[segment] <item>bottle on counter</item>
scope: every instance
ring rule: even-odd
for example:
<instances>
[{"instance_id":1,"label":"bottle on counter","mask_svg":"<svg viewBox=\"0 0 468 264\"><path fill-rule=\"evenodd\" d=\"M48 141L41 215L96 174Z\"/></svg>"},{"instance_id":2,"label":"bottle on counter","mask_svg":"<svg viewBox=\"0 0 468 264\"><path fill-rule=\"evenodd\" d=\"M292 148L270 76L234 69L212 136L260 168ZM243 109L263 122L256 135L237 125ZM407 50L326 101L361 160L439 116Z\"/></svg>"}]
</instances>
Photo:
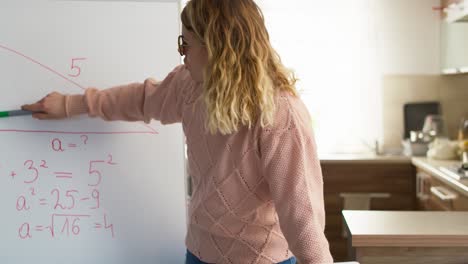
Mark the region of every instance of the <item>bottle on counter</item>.
<instances>
[{"instance_id":1,"label":"bottle on counter","mask_svg":"<svg viewBox=\"0 0 468 264\"><path fill-rule=\"evenodd\" d=\"M461 168L465 171L465 175L468 170L468 151L464 151L462 154L462 163Z\"/></svg>"},{"instance_id":2,"label":"bottle on counter","mask_svg":"<svg viewBox=\"0 0 468 264\"><path fill-rule=\"evenodd\" d=\"M458 132L458 139L459 141L468 140L468 118L465 118L465 117L461 119Z\"/></svg>"}]
</instances>

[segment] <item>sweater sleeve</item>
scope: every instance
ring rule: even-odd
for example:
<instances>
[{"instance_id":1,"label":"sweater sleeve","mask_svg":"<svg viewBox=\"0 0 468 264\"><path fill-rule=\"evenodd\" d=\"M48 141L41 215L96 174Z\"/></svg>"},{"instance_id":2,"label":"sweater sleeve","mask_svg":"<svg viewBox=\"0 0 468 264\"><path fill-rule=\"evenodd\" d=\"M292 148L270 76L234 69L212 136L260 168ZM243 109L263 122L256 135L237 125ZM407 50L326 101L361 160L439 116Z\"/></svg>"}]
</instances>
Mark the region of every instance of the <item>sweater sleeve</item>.
<instances>
[{"instance_id":1,"label":"sweater sleeve","mask_svg":"<svg viewBox=\"0 0 468 264\"><path fill-rule=\"evenodd\" d=\"M76 95L68 96L66 102L66 108L67 116L73 116L78 114L87 113L91 117L99 117L105 120L143 121L148 124L153 118L164 124L168 124L182 121L182 108L185 96L189 87L193 85L192 80L188 71L184 65L178 65L162 82L158 82L150 78L141 83L133 83L101 90L93 88L88 88L83 95Z\"/></svg>"},{"instance_id":2,"label":"sweater sleeve","mask_svg":"<svg viewBox=\"0 0 468 264\"><path fill-rule=\"evenodd\" d=\"M262 133L260 145L264 174L269 185L271 196L278 214L281 229L288 243L290 249L297 258L300 264L334 263L329 250L329 245L324 233L325 223L325 217L323 191L323 180L319 160L317 156L316 147L312 132L310 118L305 107L299 99L292 99L293 103L299 104L299 106L292 106L287 98L281 98L277 106L279 111L275 118L274 128L265 128Z\"/></svg>"}]
</instances>

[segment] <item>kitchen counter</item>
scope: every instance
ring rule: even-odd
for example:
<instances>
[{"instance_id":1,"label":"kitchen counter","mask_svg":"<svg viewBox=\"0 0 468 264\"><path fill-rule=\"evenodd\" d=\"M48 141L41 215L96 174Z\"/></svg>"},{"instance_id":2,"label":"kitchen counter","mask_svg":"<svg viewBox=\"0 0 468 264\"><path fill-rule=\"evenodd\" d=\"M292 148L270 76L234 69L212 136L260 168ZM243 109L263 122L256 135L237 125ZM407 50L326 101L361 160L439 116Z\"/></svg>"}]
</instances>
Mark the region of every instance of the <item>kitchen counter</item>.
<instances>
[{"instance_id":1,"label":"kitchen counter","mask_svg":"<svg viewBox=\"0 0 468 264\"><path fill-rule=\"evenodd\" d=\"M468 212L419 211L374 211L344 210L342 213L347 229L349 239L349 256L363 264L377 263L382 264L393 264L397 263L414 264L432 263L445 264L465 264L468 257Z\"/></svg>"},{"instance_id":2,"label":"kitchen counter","mask_svg":"<svg viewBox=\"0 0 468 264\"><path fill-rule=\"evenodd\" d=\"M464 179L458 180L450 176L446 173L440 170L440 167L460 166L460 161L452 160L436 160L420 157L415 157L411 159L413 165L427 172L446 184L452 187L463 194L468 196L468 179Z\"/></svg>"},{"instance_id":3,"label":"kitchen counter","mask_svg":"<svg viewBox=\"0 0 468 264\"><path fill-rule=\"evenodd\" d=\"M343 210L343 215L352 237L352 246L368 246L381 247L385 246L426 247L468 247L468 212L425 211L375 211Z\"/></svg>"},{"instance_id":4,"label":"kitchen counter","mask_svg":"<svg viewBox=\"0 0 468 264\"><path fill-rule=\"evenodd\" d=\"M390 163L388 164L396 163L411 164L411 158L403 155L377 155L369 153L370 154L330 154L319 154L319 158L321 163Z\"/></svg>"}]
</instances>

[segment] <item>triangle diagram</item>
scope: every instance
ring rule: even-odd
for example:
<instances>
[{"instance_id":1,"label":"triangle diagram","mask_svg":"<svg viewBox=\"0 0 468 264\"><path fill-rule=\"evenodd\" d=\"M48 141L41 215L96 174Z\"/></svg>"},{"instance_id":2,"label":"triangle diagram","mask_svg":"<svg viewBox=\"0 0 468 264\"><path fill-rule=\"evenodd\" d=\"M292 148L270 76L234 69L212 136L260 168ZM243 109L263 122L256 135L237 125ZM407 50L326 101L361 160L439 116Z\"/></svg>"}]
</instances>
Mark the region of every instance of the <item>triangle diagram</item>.
<instances>
[{"instance_id":1,"label":"triangle diagram","mask_svg":"<svg viewBox=\"0 0 468 264\"><path fill-rule=\"evenodd\" d=\"M0 111L19 109L22 104L35 102L50 92L55 91L67 94L73 94L82 93L85 88L66 74L62 74L41 62L13 48L0 43L0 78L2 81L2 92L0 102ZM0 133L5 132L42 133L75 134L159 134L156 130L150 126L140 122L105 121L99 118L88 118L85 114L84 116L63 120L36 120L29 116L5 118L0 118Z\"/></svg>"}]
</instances>

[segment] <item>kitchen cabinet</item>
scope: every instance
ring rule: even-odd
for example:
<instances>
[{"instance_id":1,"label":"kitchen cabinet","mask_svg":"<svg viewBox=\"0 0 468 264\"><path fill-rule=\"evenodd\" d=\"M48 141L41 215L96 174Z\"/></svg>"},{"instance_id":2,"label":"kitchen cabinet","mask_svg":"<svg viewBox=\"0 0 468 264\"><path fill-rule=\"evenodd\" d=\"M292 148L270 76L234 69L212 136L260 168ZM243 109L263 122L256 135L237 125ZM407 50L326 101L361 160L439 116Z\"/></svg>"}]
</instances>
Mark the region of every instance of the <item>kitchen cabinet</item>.
<instances>
[{"instance_id":1,"label":"kitchen cabinet","mask_svg":"<svg viewBox=\"0 0 468 264\"><path fill-rule=\"evenodd\" d=\"M343 220L341 213L343 209L366 209L362 206L367 206L372 210L415 210L416 206L415 183L415 170L410 161L402 161L394 162L386 160L374 160L371 159L362 161L337 160L333 161L326 160L321 162L324 184L324 193L326 216L326 224L325 233L330 244L330 249L335 261L348 261L347 243ZM358 208L353 208L353 202L348 203L347 208L345 208L346 202L346 197L353 199ZM368 204L362 199L369 196Z\"/></svg>"},{"instance_id":2,"label":"kitchen cabinet","mask_svg":"<svg viewBox=\"0 0 468 264\"><path fill-rule=\"evenodd\" d=\"M468 47L468 22L464 23L449 23L445 21L441 21L441 59L442 73L447 74L468 73L468 50L465 48Z\"/></svg>"},{"instance_id":3,"label":"kitchen cabinet","mask_svg":"<svg viewBox=\"0 0 468 264\"><path fill-rule=\"evenodd\" d=\"M447 74L468 73L468 52L466 48L468 45L468 21L464 22L448 22L446 18L450 18L450 14L441 19L440 29L441 59L442 74ZM468 10L468 1L462 2L464 1L449 1L454 5L466 5L466 8L459 10ZM442 1L442 6L448 7L448 1Z\"/></svg>"},{"instance_id":4,"label":"kitchen cabinet","mask_svg":"<svg viewBox=\"0 0 468 264\"><path fill-rule=\"evenodd\" d=\"M417 205L419 210L448 211L468 211L468 197L437 178L429 172L420 168L417 168Z\"/></svg>"},{"instance_id":5,"label":"kitchen cabinet","mask_svg":"<svg viewBox=\"0 0 468 264\"><path fill-rule=\"evenodd\" d=\"M412 163L416 168L416 186L417 206L419 210L457 211L468 211L468 179L456 179L446 172L445 168L457 168L462 165L460 161L452 160L436 160L420 157L412 157Z\"/></svg>"}]
</instances>

